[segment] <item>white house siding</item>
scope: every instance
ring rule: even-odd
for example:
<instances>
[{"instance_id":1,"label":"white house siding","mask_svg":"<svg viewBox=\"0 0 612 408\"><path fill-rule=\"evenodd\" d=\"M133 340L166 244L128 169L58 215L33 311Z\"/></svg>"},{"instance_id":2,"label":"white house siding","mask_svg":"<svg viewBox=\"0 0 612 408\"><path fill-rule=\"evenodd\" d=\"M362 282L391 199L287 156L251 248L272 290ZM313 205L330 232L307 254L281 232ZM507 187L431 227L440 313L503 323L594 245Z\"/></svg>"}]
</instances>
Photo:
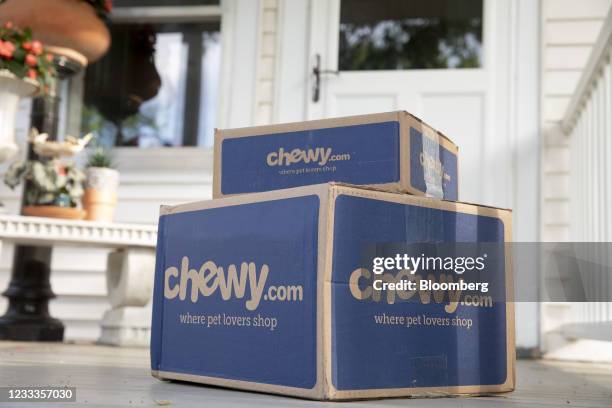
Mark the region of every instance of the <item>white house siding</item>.
<instances>
[{"instance_id":1,"label":"white house siding","mask_svg":"<svg viewBox=\"0 0 612 408\"><path fill-rule=\"evenodd\" d=\"M542 240L547 241L566 241L569 236L569 196L573 188L569 184L569 153L568 142L560 129L560 123L585 65L602 26L603 21L612 3L612 0L542 0L542 88L543 151L542 166L543 175L542 190Z\"/></svg>"}]
</instances>

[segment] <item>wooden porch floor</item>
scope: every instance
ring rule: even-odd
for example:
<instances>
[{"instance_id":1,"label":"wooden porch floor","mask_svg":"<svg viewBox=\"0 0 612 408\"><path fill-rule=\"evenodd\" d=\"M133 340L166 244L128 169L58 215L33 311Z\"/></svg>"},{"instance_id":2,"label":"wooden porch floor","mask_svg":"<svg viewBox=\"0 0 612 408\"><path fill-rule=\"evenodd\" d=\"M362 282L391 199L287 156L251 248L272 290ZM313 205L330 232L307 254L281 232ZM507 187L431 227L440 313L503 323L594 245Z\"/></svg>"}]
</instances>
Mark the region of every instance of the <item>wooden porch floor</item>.
<instances>
[{"instance_id":1,"label":"wooden porch floor","mask_svg":"<svg viewBox=\"0 0 612 408\"><path fill-rule=\"evenodd\" d=\"M148 349L116 348L85 344L56 344L0 342L0 386L23 386L68 385L77 387L77 403L29 404L19 402L18 407L64 406L113 407L163 406L178 407L302 407L331 406L344 408L353 407L533 407L612 407L612 365L542 361L519 361L517 370L518 386L514 393L498 396L471 398L399 399L339 403L322 403L289 398L181 383L163 382L151 377L149 373Z\"/></svg>"}]
</instances>

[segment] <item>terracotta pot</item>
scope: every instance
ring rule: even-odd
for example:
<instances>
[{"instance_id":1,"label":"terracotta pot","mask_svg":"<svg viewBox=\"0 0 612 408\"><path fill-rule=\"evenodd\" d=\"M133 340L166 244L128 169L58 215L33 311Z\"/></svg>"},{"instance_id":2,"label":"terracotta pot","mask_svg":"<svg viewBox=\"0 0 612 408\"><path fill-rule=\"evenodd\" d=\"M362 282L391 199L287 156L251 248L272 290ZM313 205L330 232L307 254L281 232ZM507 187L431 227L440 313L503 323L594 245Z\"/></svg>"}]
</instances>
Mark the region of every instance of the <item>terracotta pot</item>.
<instances>
[{"instance_id":1,"label":"terracotta pot","mask_svg":"<svg viewBox=\"0 0 612 408\"><path fill-rule=\"evenodd\" d=\"M73 50L81 54L90 62L97 60L106 52L110 44L110 34L104 22L99 19L93 7L81 0L6 0L0 7L0 24L10 21L19 27L31 27L34 38L42 41L45 46L54 47L54 52L63 54L62 49ZM79 60L74 54L66 57Z\"/></svg>"},{"instance_id":2,"label":"terracotta pot","mask_svg":"<svg viewBox=\"0 0 612 408\"><path fill-rule=\"evenodd\" d=\"M104 190L86 189L82 200L83 206L86 211L86 220L96 221L111 222L114 220L115 211L117 199L116 193Z\"/></svg>"},{"instance_id":3,"label":"terracotta pot","mask_svg":"<svg viewBox=\"0 0 612 408\"><path fill-rule=\"evenodd\" d=\"M15 139L15 123L19 102L22 97L30 96L36 92L37 88L37 82L28 79L24 80L18 78L7 70L0 70L0 164L13 156L17 152L18 148Z\"/></svg>"},{"instance_id":4,"label":"terracotta pot","mask_svg":"<svg viewBox=\"0 0 612 408\"><path fill-rule=\"evenodd\" d=\"M87 213L86 219L96 221L113 222L115 211L117 200L117 192L119 180L119 175L118 171L110 168L89 167L86 171L85 193L82 200L83 206Z\"/></svg>"},{"instance_id":5,"label":"terracotta pot","mask_svg":"<svg viewBox=\"0 0 612 408\"><path fill-rule=\"evenodd\" d=\"M23 207L22 214L27 216L46 217L50 218L73 219L79 220L85 218L85 211L81 209L75 208L64 207L45 205L39 206L27 206Z\"/></svg>"}]
</instances>

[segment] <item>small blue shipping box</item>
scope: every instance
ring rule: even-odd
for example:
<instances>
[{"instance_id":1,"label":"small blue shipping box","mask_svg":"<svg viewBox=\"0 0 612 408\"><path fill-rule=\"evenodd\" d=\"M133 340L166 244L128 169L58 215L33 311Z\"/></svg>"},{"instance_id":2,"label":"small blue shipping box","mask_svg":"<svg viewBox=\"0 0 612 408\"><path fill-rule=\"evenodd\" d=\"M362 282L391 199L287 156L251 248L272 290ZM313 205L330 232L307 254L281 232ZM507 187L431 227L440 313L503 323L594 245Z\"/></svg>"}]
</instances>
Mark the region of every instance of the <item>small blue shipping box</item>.
<instances>
[{"instance_id":1,"label":"small blue shipping box","mask_svg":"<svg viewBox=\"0 0 612 408\"><path fill-rule=\"evenodd\" d=\"M502 249L511 236L510 211L331 183L245 195L162 208L158 236L151 345L151 366L154 377L325 400L473 394L511 391L514 387L514 317L510 258ZM438 288L412 290L397 286L401 276L411 279L409 269L378 274L363 259L371 245L425 243L446 243L497 243L503 251L487 259L486 280L498 289L498 299L469 299L460 290L448 291ZM453 282L451 275L436 275L439 282Z\"/></svg>"},{"instance_id":2,"label":"small blue shipping box","mask_svg":"<svg viewBox=\"0 0 612 408\"><path fill-rule=\"evenodd\" d=\"M458 148L445 136L406 111L373 114L275 125L223 130L217 129L215 136L215 155L213 193L214 198L232 195L281 189L328 182L342 182L358 185L377 186L392 190L454 201L458 200Z\"/></svg>"}]
</instances>

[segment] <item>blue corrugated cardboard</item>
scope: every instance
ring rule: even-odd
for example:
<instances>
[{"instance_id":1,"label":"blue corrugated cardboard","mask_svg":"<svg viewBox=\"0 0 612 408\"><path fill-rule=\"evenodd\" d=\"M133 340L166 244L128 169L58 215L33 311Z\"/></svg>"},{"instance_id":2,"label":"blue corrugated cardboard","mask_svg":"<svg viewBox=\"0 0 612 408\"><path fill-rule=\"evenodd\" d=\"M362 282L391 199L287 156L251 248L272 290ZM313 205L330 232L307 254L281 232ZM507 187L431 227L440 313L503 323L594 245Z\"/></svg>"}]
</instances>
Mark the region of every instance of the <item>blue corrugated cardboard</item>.
<instances>
[{"instance_id":1,"label":"blue corrugated cardboard","mask_svg":"<svg viewBox=\"0 0 612 408\"><path fill-rule=\"evenodd\" d=\"M213 194L215 198L238 194L267 191L328 182L339 182L370 186L379 186L398 191L450 200L458 200L458 149L449 139L406 111L385 113L238 129L217 130L215 137L215 161Z\"/></svg>"},{"instance_id":2,"label":"blue corrugated cardboard","mask_svg":"<svg viewBox=\"0 0 612 408\"><path fill-rule=\"evenodd\" d=\"M500 301L481 307L467 306L460 302L428 301L403 301L400 293L372 295L370 273L363 270L363 244L466 242L508 243L511 235L510 211L331 183L246 195L162 208L159 225L151 347L152 372L157 378L181 380L316 399L343 399L470 394L512 391L514 384L514 314L512 302ZM487 271L488 279L503 289L503 301L512 299L510 257L504 253ZM379 316L422 317L435 324L411 325L380 324ZM455 322L470 322L469 329Z\"/></svg>"}]
</instances>

